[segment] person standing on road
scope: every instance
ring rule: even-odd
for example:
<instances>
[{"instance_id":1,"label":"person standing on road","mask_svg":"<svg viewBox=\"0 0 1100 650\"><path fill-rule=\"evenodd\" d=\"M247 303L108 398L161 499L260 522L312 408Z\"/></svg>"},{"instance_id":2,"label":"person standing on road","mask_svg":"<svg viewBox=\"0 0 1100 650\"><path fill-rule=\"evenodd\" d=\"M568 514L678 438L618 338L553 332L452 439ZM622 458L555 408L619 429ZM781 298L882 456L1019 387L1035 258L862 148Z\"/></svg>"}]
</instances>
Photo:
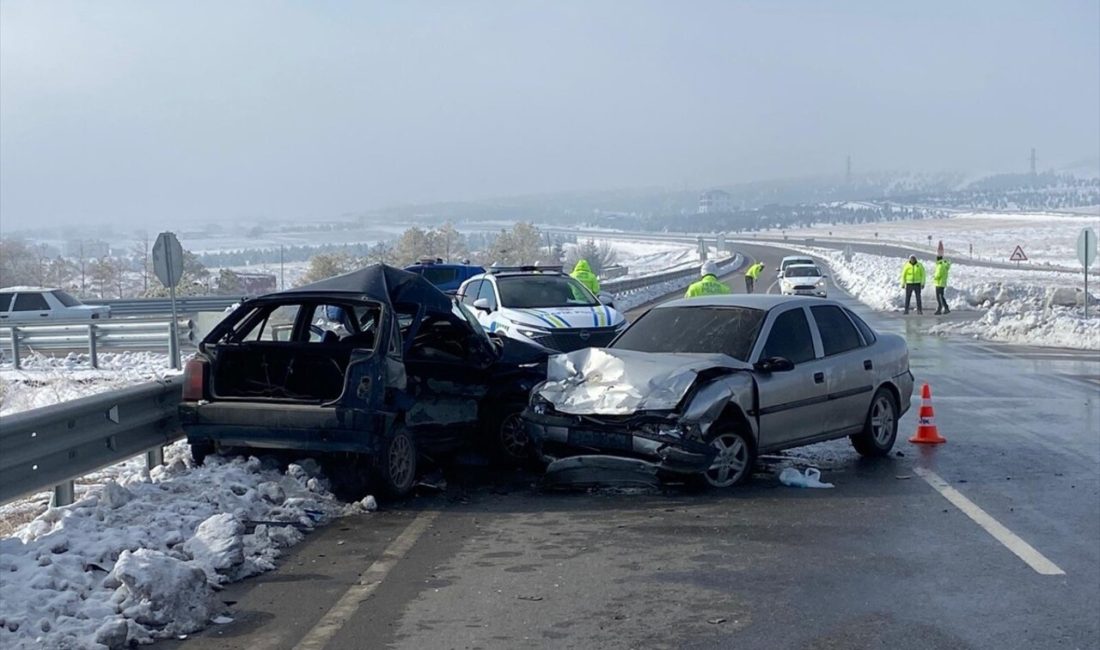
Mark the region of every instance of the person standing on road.
<instances>
[{"instance_id":1,"label":"person standing on road","mask_svg":"<svg viewBox=\"0 0 1100 650\"><path fill-rule=\"evenodd\" d=\"M745 273L746 293L754 293L755 283L763 269L765 265L761 262L757 262L749 266Z\"/></svg>"},{"instance_id":2,"label":"person standing on road","mask_svg":"<svg viewBox=\"0 0 1100 650\"><path fill-rule=\"evenodd\" d=\"M579 259L576 264L570 276L575 279L588 288L594 295L598 295L600 291L600 286L597 276L593 273L589 264L586 259Z\"/></svg>"},{"instance_id":3,"label":"person standing on road","mask_svg":"<svg viewBox=\"0 0 1100 650\"><path fill-rule=\"evenodd\" d=\"M937 315L950 313L949 307L945 299L944 293L947 285L949 271L951 264L949 260L944 259L942 255L937 255L933 278L937 303L937 309L935 313Z\"/></svg>"},{"instance_id":4,"label":"person standing on road","mask_svg":"<svg viewBox=\"0 0 1100 650\"><path fill-rule=\"evenodd\" d=\"M901 274L901 282L902 286L905 291L905 302L904 313L909 314L911 299L915 292L916 298L917 314L923 314L921 294L925 280L925 269L918 261L914 254L903 266Z\"/></svg>"},{"instance_id":5,"label":"person standing on road","mask_svg":"<svg viewBox=\"0 0 1100 650\"><path fill-rule=\"evenodd\" d=\"M685 298L689 298L702 296L730 294L731 290L728 286L717 279L718 268L715 262L707 260L701 266L700 271L701 279L690 285L685 294Z\"/></svg>"}]
</instances>

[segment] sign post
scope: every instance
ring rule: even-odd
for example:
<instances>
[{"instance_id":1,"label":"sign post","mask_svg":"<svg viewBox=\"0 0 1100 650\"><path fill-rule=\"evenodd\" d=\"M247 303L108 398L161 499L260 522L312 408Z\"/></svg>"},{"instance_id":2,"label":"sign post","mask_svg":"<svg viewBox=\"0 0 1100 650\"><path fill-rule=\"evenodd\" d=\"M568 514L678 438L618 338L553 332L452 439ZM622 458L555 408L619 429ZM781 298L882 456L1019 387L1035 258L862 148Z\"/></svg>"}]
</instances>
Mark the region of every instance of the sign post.
<instances>
[{"instance_id":1,"label":"sign post","mask_svg":"<svg viewBox=\"0 0 1100 650\"><path fill-rule=\"evenodd\" d=\"M942 240L941 239L938 243L937 248L937 256L939 257L943 257L944 253L944 248Z\"/></svg>"},{"instance_id":2,"label":"sign post","mask_svg":"<svg viewBox=\"0 0 1100 650\"><path fill-rule=\"evenodd\" d=\"M176 287L182 277L183 271L183 254L182 247L173 232L162 232L158 236L152 250L153 265L155 274L159 281L170 290L172 320L169 330L169 353L171 368L176 369L181 368L179 351L178 328L178 318L176 302Z\"/></svg>"},{"instance_id":3,"label":"sign post","mask_svg":"<svg viewBox=\"0 0 1100 650\"><path fill-rule=\"evenodd\" d=\"M1088 316L1088 303L1089 299L1088 288L1088 269L1095 261L1097 257L1097 234L1088 228L1083 228L1079 235L1076 248L1078 258L1084 268L1084 315L1087 320Z\"/></svg>"}]
</instances>

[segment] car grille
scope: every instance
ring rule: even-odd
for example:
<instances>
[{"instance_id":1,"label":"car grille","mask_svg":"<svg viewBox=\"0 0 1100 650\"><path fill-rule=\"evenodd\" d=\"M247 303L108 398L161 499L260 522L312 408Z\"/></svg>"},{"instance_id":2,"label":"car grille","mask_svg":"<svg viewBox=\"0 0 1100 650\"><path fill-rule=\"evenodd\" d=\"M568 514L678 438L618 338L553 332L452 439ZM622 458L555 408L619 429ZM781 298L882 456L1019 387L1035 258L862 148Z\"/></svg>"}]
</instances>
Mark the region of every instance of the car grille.
<instances>
[{"instance_id":1,"label":"car grille","mask_svg":"<svg viewBox=\"0 0 1100 650\"><path fill-rule=\"evenodd\" d=\"M537 338L539 344L564 352L568 352L589 347L603 347L610 343L615 335L615 331L611 329L599 330L595 329L589 330L577 329L573 330L558 330L548 336Z\"/></svg>"},{"instance_id":2,"label":"car grille","mask_svg":"<svg viewBox=\"0 0 1100 650\"><path fill-rule=\"evenodd\" d=\"M794 285L794 290L812 290L816 287L813 285L796 285L795 287Z\"/></svg>"}]
</instances>

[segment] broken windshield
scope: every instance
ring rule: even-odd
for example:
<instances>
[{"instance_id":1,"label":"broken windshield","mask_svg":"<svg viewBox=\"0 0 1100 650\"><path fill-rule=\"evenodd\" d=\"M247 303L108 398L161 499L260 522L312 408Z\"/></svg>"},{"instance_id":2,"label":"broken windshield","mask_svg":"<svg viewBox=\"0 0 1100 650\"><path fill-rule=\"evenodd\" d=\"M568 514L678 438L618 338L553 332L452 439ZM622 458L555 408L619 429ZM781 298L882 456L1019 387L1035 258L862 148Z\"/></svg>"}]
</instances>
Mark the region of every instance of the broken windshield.
<instances>
[{"instance_id":1,"label":"broken windshield","mask_svg":"<svg viewBox=\"0 0 1100 650\"><path fill-rule=\"evenodd\" d=\"M625 331L610 347L614 348L659 353L721 353L742 361L747 361L761 327L765 311L741 307L695 306L689 307L657 308L648 312Z\"/></svg>"}]
</instances>

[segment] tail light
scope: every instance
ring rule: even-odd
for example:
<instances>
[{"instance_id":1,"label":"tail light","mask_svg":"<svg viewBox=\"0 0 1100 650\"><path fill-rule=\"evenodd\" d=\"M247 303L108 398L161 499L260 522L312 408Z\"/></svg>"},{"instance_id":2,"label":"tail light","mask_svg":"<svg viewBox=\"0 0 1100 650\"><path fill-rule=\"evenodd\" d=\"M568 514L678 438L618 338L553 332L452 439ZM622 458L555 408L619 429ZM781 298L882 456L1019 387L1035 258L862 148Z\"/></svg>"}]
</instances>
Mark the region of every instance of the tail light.
<instances>
[{"instance_id":1,"label":"tail light","mask_svg":"<svg viewBox=\"0 0 1100 650\"><path fill-rule=\"evenodd\" d=\"M186 401L196 401L204 399L204 390L208 363L203 359L193 358L185 364L183 376L183 382L182 399Z\"/></svg>"}]
</instances>

